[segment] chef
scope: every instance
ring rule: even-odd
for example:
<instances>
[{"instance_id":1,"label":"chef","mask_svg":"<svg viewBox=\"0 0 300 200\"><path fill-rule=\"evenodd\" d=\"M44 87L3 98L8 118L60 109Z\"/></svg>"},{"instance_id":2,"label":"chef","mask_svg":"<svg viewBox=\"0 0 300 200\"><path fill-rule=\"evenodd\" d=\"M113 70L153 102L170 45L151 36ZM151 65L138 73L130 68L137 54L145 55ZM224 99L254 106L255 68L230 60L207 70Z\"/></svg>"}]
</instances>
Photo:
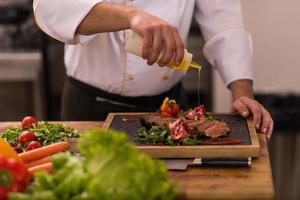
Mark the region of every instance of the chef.
<instances>
[{"instance_id":1,"label":"chef","mask_svg":"<svg viewBox=\"0 0 300 200\"><path fill-rule=\"evenodd\" d=\"M178 64L182 61L184 52L184 43L187 38L193 14L200 27L206 42L202 52L213 67L219 72L224 82L231 91L232 95L232 110L238 112L244 117L253 115L256 128L265 133L270 137L273 129L273 122L269 113L260 103L253 99L252 50L251 36L244 28L241 12L241 6L239 0L34 0L33 4L36 23L46 33L50 36L65 43L65 61L67 76L63 92L62 107L62 120L94 120L105 119L108 112L121 112L154 111L158 109L165 96L177 99L183 106L186 101L186 96L180 82L185 73L162 66L173 60ZM143 37L142 59L125 51L126 40L132 30ZM159 57L163 45L164 49L163 55Z\"/></svg>"}]
</instances>

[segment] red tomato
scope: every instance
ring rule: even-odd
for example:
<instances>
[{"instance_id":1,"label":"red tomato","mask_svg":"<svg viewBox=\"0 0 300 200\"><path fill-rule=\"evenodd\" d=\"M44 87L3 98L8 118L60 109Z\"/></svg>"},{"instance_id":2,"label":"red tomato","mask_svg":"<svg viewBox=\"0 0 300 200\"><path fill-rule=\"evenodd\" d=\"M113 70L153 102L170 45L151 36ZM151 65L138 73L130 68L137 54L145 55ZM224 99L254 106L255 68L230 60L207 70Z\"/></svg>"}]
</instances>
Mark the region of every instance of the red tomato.
<instances>
[{"instance_id":1,"label":"red tomato","mask_svg":"<svg viewBox=\"0 0 300 200\"><path fill-rule=\"evenodd\" d=\"M26 167L24 164L16 159L12 158L5 158L1 156L0 157L0 173L1 177L0 178L2 178L0 182L0 199L6 199L9 192L21 192L25 189L29 182L30 177Z\"/></svg>"},{"instance_id":2,"label":"red tomato","mask_svg":"<svg viewBox=\"0 0 300 200\"><path fill-rule=\"evenodd\" d=\"M35 140L36 136L32 131L26 130L24 132L23 130L19 136L18 141L20 144L25 144L23 143L29 142L33 140Z\"/></svg>"},{"instance_id":3,"label":"red tomato","mask_svg":"<svg viewBox=\"0 0 300 200\"><path fill-rule=\"evenodd\" d=\"M27 116L23 118L22 123L22 128L25 129L29 128L33 126L33 124L36 124L37 122L37 121L34 117L30 116Z\"/></svg>"},{"instance_id":4,"label":"red tomato","mask_svg":"<svg viewBox=\"0 0 300 200\"><path fill-rule=\"evenodd\" d=\"M28 144L27 151L28 151L42 147L42 145L37 141L32 141Z\"/></svg>"}]
</instances>

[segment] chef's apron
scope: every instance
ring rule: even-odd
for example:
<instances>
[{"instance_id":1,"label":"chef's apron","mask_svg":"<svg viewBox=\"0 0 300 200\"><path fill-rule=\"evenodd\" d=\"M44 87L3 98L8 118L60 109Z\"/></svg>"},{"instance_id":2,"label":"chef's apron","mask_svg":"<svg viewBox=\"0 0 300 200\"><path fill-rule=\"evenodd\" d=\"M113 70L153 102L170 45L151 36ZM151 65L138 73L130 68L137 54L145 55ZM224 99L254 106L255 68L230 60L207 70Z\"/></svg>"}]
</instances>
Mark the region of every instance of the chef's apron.
<instances>
[{"instance_id":1,"label":"chef's apron","mask_svg":"<svg viewBox=\"0 0 300 200\"><path fill-rule=\"evenodd\" d=\"M112 94L89 85L82 82L71 77L66 77L65 83L63 91L62 100L61 119L68 121L101 120L105 120L109 112L154 112L158 111L165 97L168 97L177 101L183 109L187 109L189 106L188 100L186 92L182 86L181 82L177 84L168 91L156 96L127 97L115 94Z\"/></svg>"}]
</instances>

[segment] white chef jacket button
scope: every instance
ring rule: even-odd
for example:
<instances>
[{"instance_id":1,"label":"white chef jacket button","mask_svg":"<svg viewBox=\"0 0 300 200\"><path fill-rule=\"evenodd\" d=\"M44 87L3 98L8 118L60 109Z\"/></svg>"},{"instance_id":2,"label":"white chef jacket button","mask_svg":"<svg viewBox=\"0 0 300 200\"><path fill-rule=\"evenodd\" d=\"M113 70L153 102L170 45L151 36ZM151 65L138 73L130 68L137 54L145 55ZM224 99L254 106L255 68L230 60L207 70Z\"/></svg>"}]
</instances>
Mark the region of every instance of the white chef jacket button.
<instances>
[{"instance_id":1,"label":"white chef jacket button","mask_svg":"<svg viewBox=\"0 0 300 200\"><path fill-rule=\"evenodd\" d=\"M164 80L168 80L169 78L169 76L167 75L163 75L162 79Z\"/></svg>"},{"instance_id":2,"label":"white chef jacket button","mask_svg":"<svg viewBox=\"0 0 300 200\"><path fill-rule=\"evenodd\" d=\"M134 78L135 78L133 74L130 74L128 77L129 80L134 80Z\"/></svg>"}]
</instances>

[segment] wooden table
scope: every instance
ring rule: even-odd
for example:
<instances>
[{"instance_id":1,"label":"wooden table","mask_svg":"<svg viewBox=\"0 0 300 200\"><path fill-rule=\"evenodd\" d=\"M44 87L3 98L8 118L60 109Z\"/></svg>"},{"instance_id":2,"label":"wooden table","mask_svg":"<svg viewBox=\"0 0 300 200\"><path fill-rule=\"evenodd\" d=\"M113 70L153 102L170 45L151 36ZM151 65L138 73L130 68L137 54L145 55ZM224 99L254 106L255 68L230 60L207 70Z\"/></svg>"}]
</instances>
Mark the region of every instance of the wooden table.
<instances>
[{"instance_id":1,"label":"wooden table","mask_svg":"<svg viewBox=\"0 0 300 200\"><path fill-rule=\"evenodd\" d=\"M274 199L274 193L272 176L266 139L263 134L258 134L261 148L260 157L252 160L252 166L249 168L220 168L198 167L191 167L185 171L170 171L168 175L169 180L179 185L181 191L181 195L180 199ZM102 127L102 122L64 122L68 125L81 131L90 128ZM20 122L0 122L0 131L4 131L7 127L20 125Z\"/></svg>"}]
</instances>

